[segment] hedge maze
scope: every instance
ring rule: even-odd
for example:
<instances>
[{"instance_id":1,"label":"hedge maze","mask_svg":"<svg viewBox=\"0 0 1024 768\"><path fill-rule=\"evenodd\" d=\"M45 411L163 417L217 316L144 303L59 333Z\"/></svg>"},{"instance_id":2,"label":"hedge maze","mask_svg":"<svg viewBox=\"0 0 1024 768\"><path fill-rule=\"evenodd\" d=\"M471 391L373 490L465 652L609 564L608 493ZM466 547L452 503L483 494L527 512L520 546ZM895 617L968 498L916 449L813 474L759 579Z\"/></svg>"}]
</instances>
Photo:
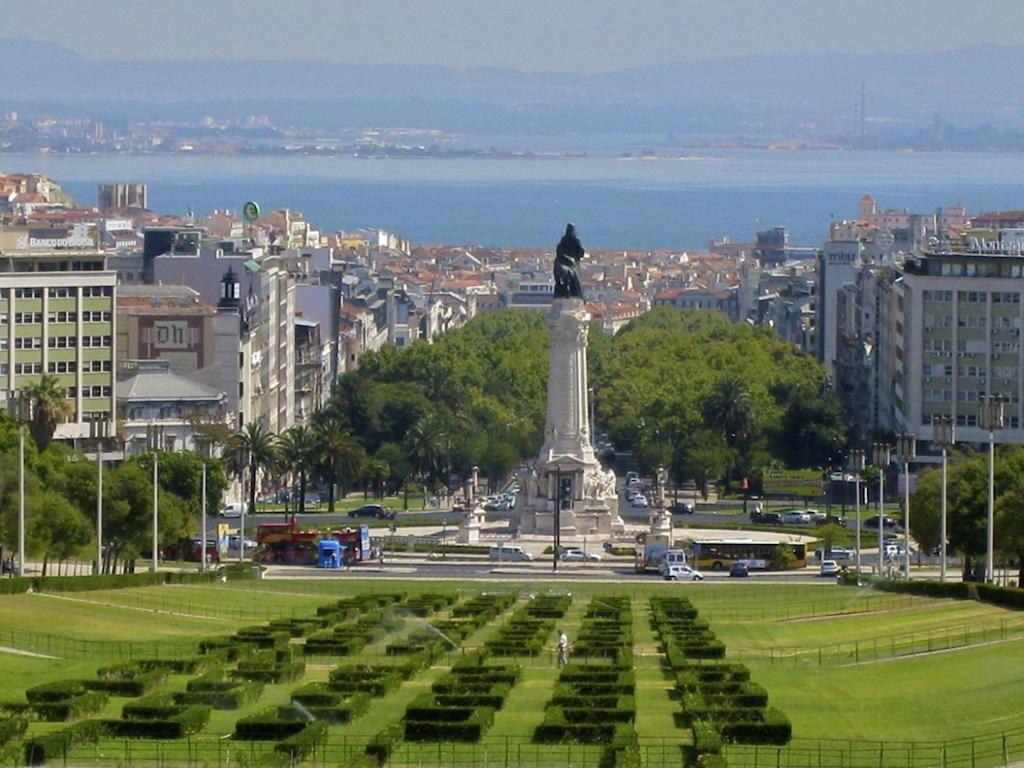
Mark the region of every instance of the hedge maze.
<instances>
[{"instance_id":1,"label":"hedge maze","mask_svg":"<svg viewBox=\"0 0 1024 768\"><path fill-rule=\"evenodd\" d=\"M557 754L581 744L592 748L581 765L608 768L640 766L642 737L655 736L676 745L676 765L723 768L722 744L781 744L789 741L791 728L783 713L768 707L767 692L751 680L747 667L725 658L725 648L686 598L672 596L645 601L612 595L575 604L571 595L439 591L413 594L392 591L349 597L320 606L312 616L275 620L197 642L193 657L173 660L145 659L100 667L94 677L53 682L27 689L24 702L0 704L0 759L17 747L17 763L36 765L54 761L88 765L90 742L100 761L118 761L129 743L156 741L173 751L180 743L179 763L219 765L232 760L254 766L292 766L305 760L354 768L384 766L401 751L405 758L446 743L462 749L508 737L501 727L525 718L517 743ZM643 733L644 712L662 711L676 706L667 732ZM565 627L573 638L570 663L556 669L553 649L558 630ZM654 642L660 667L635 666L636 633L643 631L647 649ZM196 743L216 746L215 760L194 758ZM641 676L646 696L655 689L664 703L639 697ZM55 731L32 725L37 722L62 723ZM233 744L239 748L234 757L220 758Z\"/></svg>"},{"instance_id":2,"label":"hedge maze","mask_svg":"<svg viewBox=\"0 0 1024 768\"><path fill-rule=\"evenodd\" d=\"M742 664L724 661L725 649L687 598L670 597L651 599L652 623L660 638L665 655L666 670L675 677L674 693L681 706L675 717L678 726L692 728L693 746L689 756L690 764L705 767L724 768L726 761L720 753L724 741L742 744L786 744L791 738L791 724L781 711L767 708L767 692L750 680L749 670Z\"/></svg>"}]
</instances>

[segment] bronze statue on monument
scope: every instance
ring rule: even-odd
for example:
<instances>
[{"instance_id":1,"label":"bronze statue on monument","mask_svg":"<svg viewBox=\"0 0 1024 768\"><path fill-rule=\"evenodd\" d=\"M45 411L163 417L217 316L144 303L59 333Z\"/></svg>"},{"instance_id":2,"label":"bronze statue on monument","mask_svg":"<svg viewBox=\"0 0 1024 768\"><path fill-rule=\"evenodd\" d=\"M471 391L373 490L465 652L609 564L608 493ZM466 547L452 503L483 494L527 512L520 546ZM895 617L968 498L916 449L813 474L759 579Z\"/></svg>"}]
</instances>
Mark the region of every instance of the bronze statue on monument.
<instances>
[{"instance_id":1,"label":"bronze statue on monument","mask_svg":"<svg viewBox=\"0 0 1024 768\"><path fill-rule=\"evenodd\" d=\"M585 256L585 252L576 233L574 224L569 223L556 249L556 255L554 263L554 298L583 298L579 270L580 260Z\"/></svg>"}]
</instances>

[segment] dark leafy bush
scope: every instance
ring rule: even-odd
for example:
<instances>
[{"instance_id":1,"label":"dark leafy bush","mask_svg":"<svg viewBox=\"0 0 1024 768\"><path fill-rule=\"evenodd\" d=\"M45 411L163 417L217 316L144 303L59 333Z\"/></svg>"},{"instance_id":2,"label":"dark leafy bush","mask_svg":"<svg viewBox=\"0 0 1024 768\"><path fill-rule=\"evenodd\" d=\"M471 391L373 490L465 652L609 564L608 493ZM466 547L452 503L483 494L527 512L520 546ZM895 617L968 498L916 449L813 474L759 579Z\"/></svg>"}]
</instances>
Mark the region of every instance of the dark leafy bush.
<instances>
[{"instance_id":1,"label":"dark leafy bush","mask_svg":"<svg viewBox=\"0 0 1024 768\"><path fill-rule=\"evenodd\" d=\"M0 719L0 746L14 738L23 735L27 727L27 722L24 718L16 717Z\"/></svg>"},{"instance_id":2,"label":"dark leafy bush","mask_svg":"<svg viewBox=\"0 0 1024 768\"><path fill-rule=\"evenodd\" d=\"M699 720L694 722L692 726L694 750L699 754L716 754L721 751L722 743L722 739L717 728L712 723L705 721Z\"/></svg>"}]
</instances>

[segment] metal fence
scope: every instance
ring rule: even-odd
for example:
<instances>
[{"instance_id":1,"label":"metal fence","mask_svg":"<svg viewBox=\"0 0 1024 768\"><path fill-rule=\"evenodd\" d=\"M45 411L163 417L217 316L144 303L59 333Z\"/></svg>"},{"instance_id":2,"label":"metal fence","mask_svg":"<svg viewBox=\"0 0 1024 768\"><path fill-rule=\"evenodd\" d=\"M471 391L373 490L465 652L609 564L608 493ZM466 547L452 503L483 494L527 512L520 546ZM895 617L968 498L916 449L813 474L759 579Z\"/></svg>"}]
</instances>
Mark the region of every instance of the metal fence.
<instances>
[{"instance_id":1,"label":"metal fence","mask_svg":"<svg viewBox=\"0 0 1024 768\"><path fill-rule=\"evenodd\" d=\"M993 768L1024 758L1024 728L961 739L930 742L821 739L817 740L798 739L783 747L727 745L724 752L730 768ZM527 737L488 736L476 743L429 742L396 744L386 764L390 768L444 768L454 766L496 768L598 768L606 755L604 746L573 744L535 744ZM155 766L171 768L207 768L252 765L273 749L274 742L192 738L177 740L120 740L80 746L51 762L55 765L76 766ZM331 738L301 763L312 768L343 765L364 752L369 736L337 736ZM681 739L640 739L639 758L644 768L679 768L684 765L689 745Z\"/></svg>"},{"instance_id":2,"label":"metal fence","mask_svg":"<svg viewBox=\"0 0 1024 768\"><path fill-rule=\"evenodd\" d=\"M1024 728L947 741L923 742L907 741L819 740L796 739L784 747L728 745L725 752L730 768L878 768L989 768L1006 765L1015 760L1024 759Z\"/></svg>"},{"instance_id":3,"label":"metal fence","mask_svg":"<svg viewBox=\"0 0 1024 768\"><path fill-rule=\"evenodd\" d=\"M197 651L196 639L159 641L114 641L78 639L5 627L0 629L0 646L43 656L72 659L180 659L193 657Z\"/></svg>"},{"instance_id":4,"label":"metal fence","mask_svg":"<svg viewBox=\"0 0 1024 768\"><path fill-rule=\"evenodd\" d=\"M872 639L822 645L815 647L790 649L772 648L747 650L729 653L730 658L766 662L774 666L818 666L858 664L957 648L1008 639L1024 637L1024 621L1001 621L997 622L949 627L902 633Z\"/></svg>"},{"instance_id":5,"label":"metal fence","mask_svg":"<svg viewBox=\"0 0 1024 768\"><path fill-rule=\"evenodd\" d=\"M539 744L524 736L488 736L476 743L432 742L399 742L392 750L386 764L390 768L445 768L453 766L497 768L598 768L606 755L606 746L590 744ZM273 750L274 742L240 741L229 739L192 739L177 740L108 740L78 747L52 761L52 765L81 766L155 766L171 768L206 768L254 765L260 758ZM312 768L344 765L350 760L365 753L370 736L334 736L300 763ZM642 764L650 768L681 768L686 742L669 739L641 739L640 754Z\"/></svg>"}]
</instances>

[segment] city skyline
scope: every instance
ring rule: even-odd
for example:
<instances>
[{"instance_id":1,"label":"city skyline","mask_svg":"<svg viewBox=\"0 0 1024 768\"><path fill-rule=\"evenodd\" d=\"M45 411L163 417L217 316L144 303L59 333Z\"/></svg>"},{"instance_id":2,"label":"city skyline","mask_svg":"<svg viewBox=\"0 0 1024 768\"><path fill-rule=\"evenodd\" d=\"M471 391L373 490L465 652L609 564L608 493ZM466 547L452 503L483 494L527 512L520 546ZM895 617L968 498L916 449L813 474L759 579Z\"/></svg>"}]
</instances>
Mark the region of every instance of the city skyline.
<instances>
[{"instance_id":1,"label":"city skyline","mask_svg":"<svg viewBox=\"0 0 1024 768\"><path fill-rule=\"evenodd\" d=\"M844 5L793 0L768 4L751 0L728 0L714 4L652 0L638 8L606 0L545 2L528 0L515 4L445 0L416 4L394 0L369 4L346 1L328 5L314 0L296 0L285 15L269 1L203 3L196 0L181 0L172 19L159 8L114 0L104 0L86 5L57 0L42 7L16 3L5 9L4 36L56 43L95 60L309 60L358 63L381 63L596 73L655 64L723 59L749 55L828 53L923 53L980 45L1024 45L1024 5L996 0L975 5L975 16L1000 19L998 26L964 24L963 6L950 0L894 4L871 0L859 3L854 17Z\"/></svg>"}]
</instances>

